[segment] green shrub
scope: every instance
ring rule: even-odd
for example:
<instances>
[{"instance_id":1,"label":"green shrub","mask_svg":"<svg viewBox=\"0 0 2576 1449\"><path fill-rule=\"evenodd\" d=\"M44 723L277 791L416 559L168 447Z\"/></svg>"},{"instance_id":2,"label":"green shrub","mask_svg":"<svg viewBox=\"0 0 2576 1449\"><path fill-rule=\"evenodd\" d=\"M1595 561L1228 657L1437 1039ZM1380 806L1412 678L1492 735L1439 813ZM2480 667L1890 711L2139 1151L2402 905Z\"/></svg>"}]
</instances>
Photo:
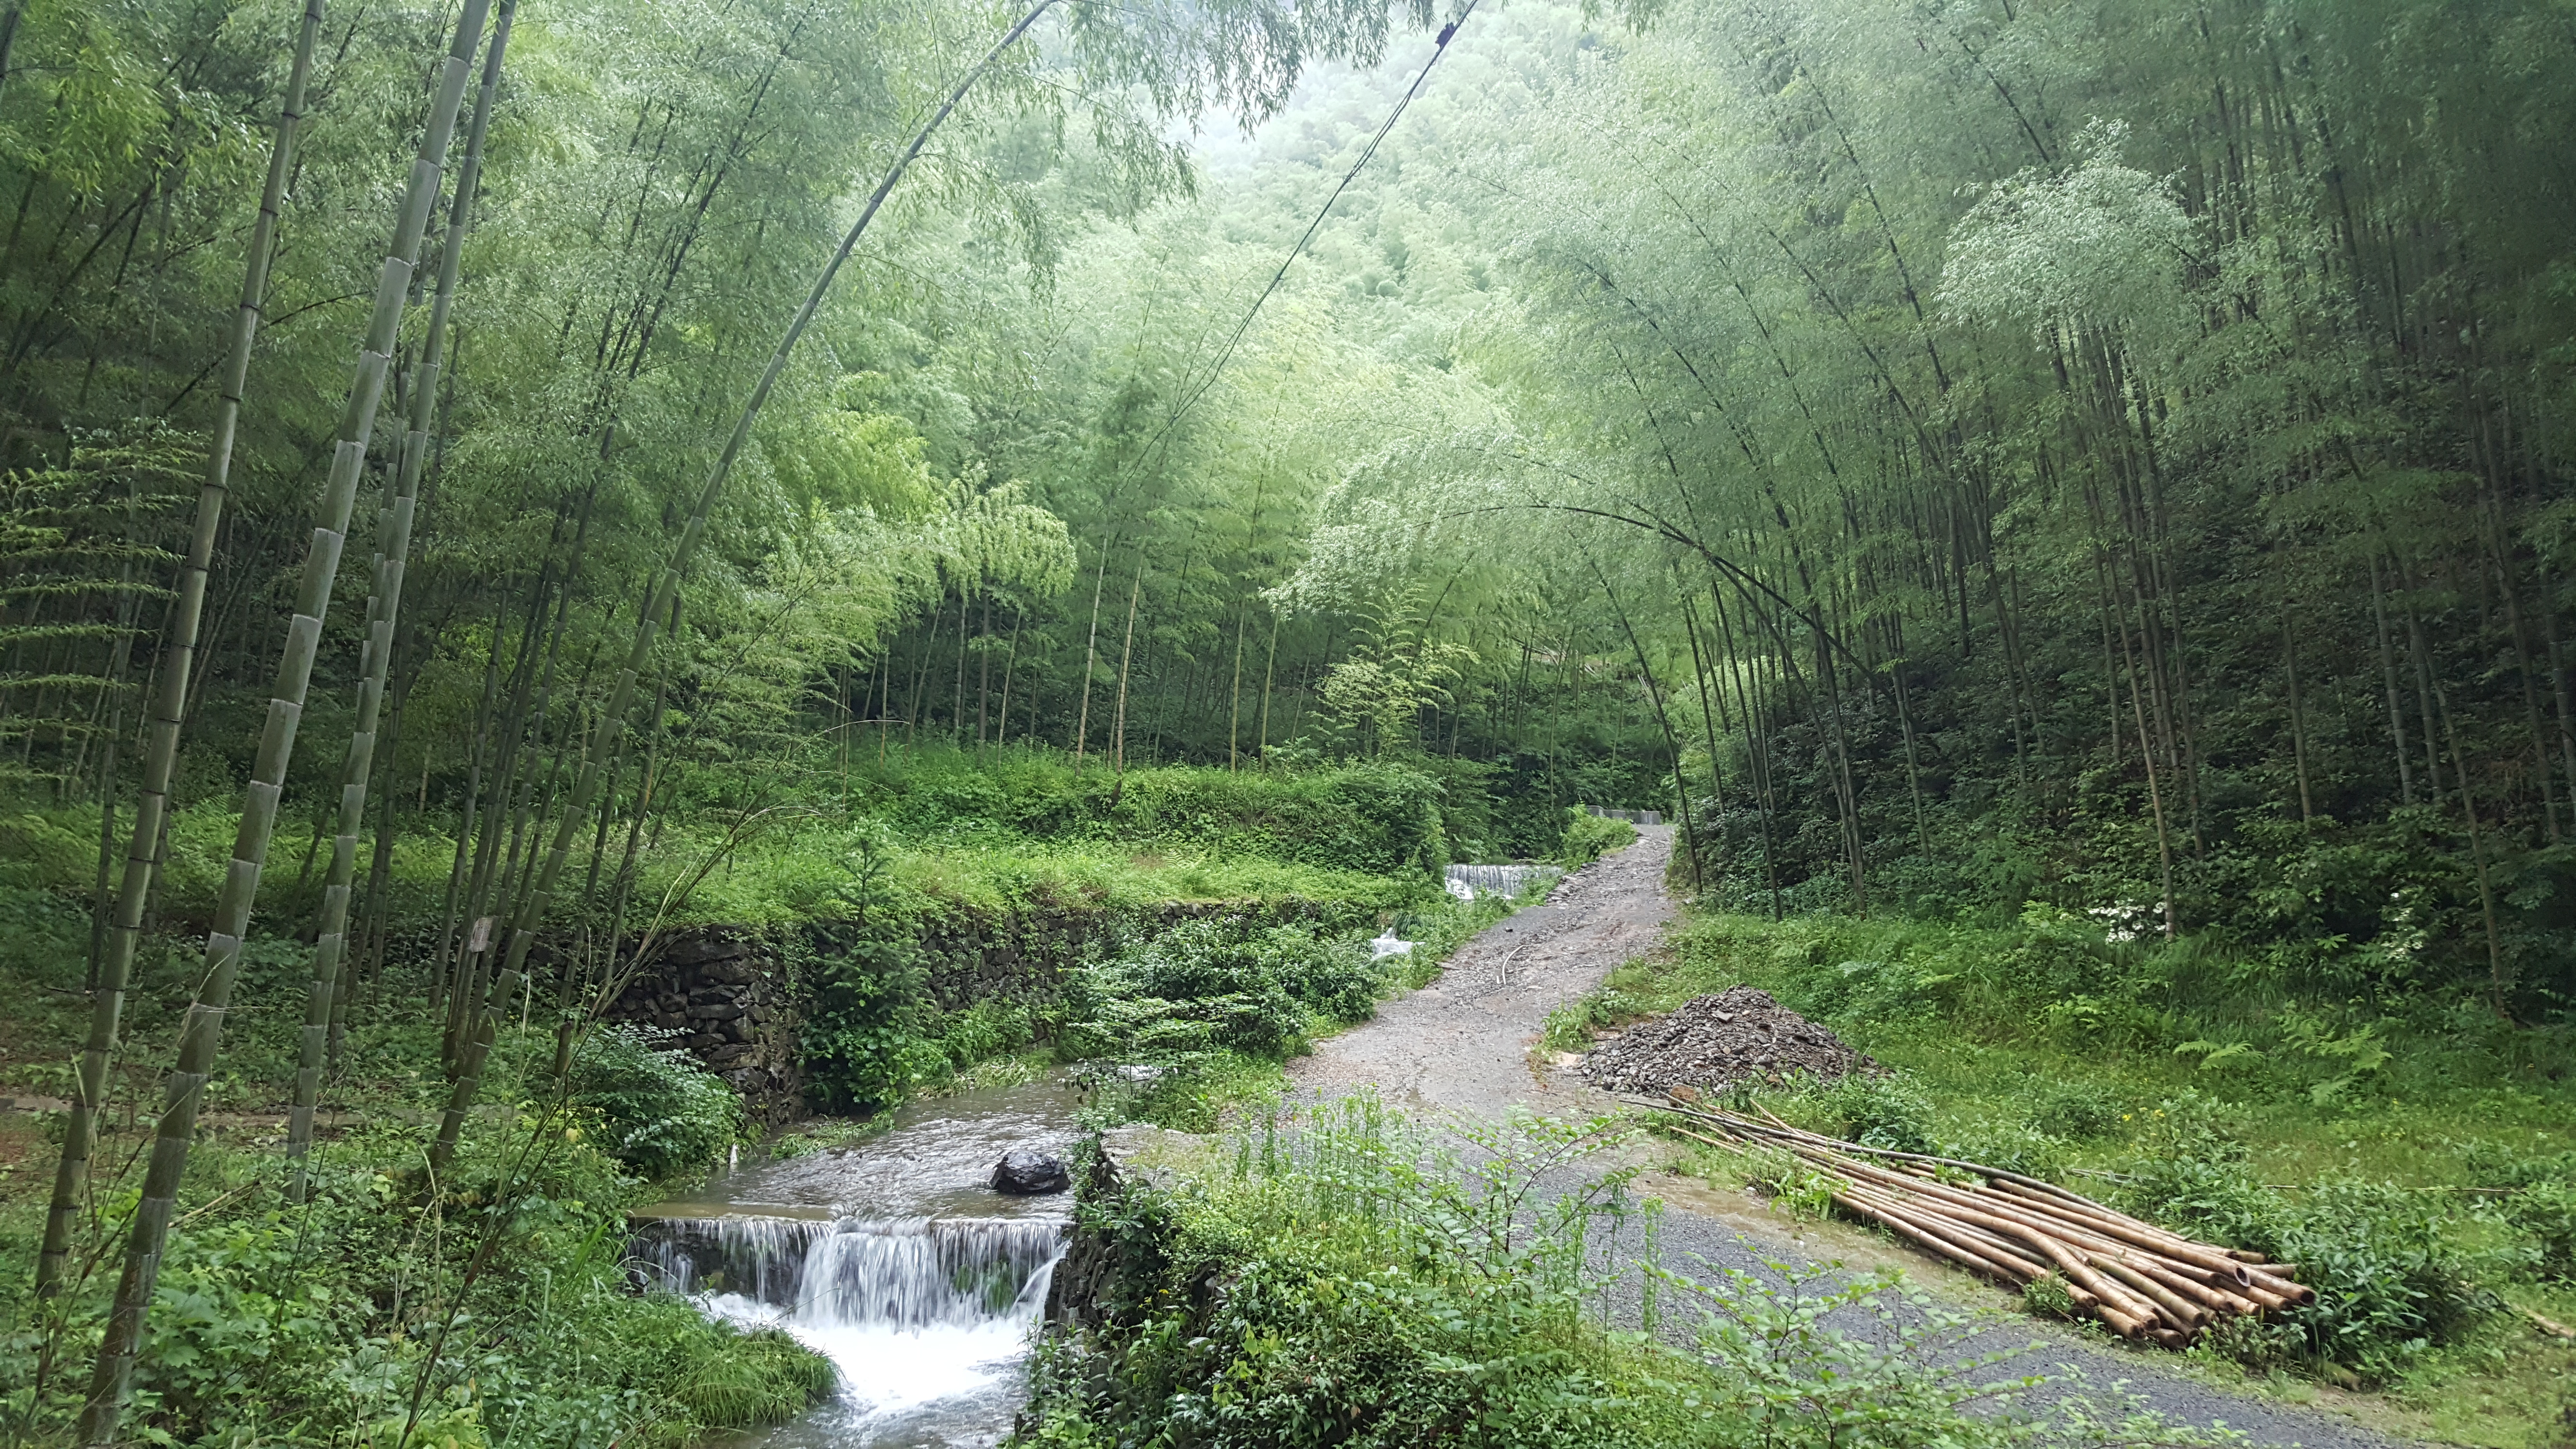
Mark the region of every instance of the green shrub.
<instances>
[{"instance_id":1,"label":"green shrub","mask_svg":"<svg viewBox=\"0 0 2576 1449\"><path fill-rule=\"evenodd\" d=\"M1252 929L1224 920L1187 922L1079 974L1071 985L1069 1047L1081 1056L1118 1055L1122 1060L1177 1062L1193 1054L1218 1050L1278 1058L1301 1048L1310 1013L1348 1021L1370 1016L1384 977L1359 941L1325 939L1295 926Z\"/></svg>"},{"instance_id":2,"label":"green shrub","mask_svg":"<svg viewBox=\"0 0 2576 1449\"><path fill-rule=\"evenodd\" d=\"M1363 1099L1335 1105L1287 1132L1274 1120L1241 1137L1207 1175L1176 1194L1137 1188L1118 1201L1083 1203L1086 1224L1113 1242L1134 1277L1100 1329L1055 1340L1040 1357L1026 1442L1056 1445L1174 1442L1220 1449L1431 1442L1479 1446L1627 1446L1662 1442L1687 1422L1687 1412L1641 1393L1581 1311L1587 1239L1633 1211L1620 1171L1558 1194L1531 1191L1546 1174L1573 1171L1609 1139L1602 1125L1525 1120L1504 1129L1478 1129L1463 1153L1442 1150Z\"/></svg>"},{"instance_id":3,"label":"green shrub","mask_svg":"<svg viewBox=\"0 0 2576 1449\"><path fill-rule=\"evenodd\" d=\"M1943 1142L1939 1154L2044 1179L2055 1179L2069 1163L2072 1153L2068 1141L2023 1122L1980 1119L1961 1127Z\"/></svg>"},{"instance_id":4,"label":"green shrub","mask_svg":"<svg viewBox=\"0 0 2576 1449\"><path fill-rule=\"evenodd\" d=\"M1933 1128L1933 1105L1927 1094L1907 1079L1892 1073L1855 1072L1828 1084L1808 1087L1801 1095L1834 1123L1840 1136L1865 1146L1904 1152L1933 1153L1940 1149Z\"/></svg>"},{"instance_id":5,"label":"green shrub","mask_svg":"<svg viewBox=\"0 0 2576 1449\"><path fill-rule=\"evenodd\" d=\"M307 1202L283 1204L272 1154L232 1150L218 1137L200 1145L183 1199L185 1230L172 1234L136 1374L128 1437L144 1445L295 1444L476 1449L491 1442L674 1449L803 1409L832 1379L827 1363L777 1335L738 1334L672 1294L634 1294L622 1268L629 1231L622 1210L636 1185L596 1143L513 1114L471 1118L455 1169L433 1195L417 1172L430 1125L372 1121L316 1147ZM85 1377L56 1370L41 1401L32 1393L41 1332L0 1334L0 1400L18 1442L67 1445ZM114 1275L75 1276L66 1295L74 1336L56 1347L80 1354L78 1324L97 1322ZM538 1029L526 1044L548 1050L552 1032Z\"/></svg>"},{"instance_id":6,"label":"green shrub","mask_svg":"<svg viewBox=\"0 0 2576 1449\"><path fill-rule=\"evenodd\" d=\"M1036 1039L1036 1022L1027 1007L994 999L984 999L944 1018L937 1046L952 1070L962 1072L980 1063L1026 1047Z\"/></svg>"},{"instance_id":7,"label":"green shrub","mask_svg":"<svg viewBox=\"0 0 2576 1449\"><path fill-rule=\"evenodd\" d=\"M1636 828L1625 820L1592 816L1580 807L1568 807L1565 827L1558 846L1557 861L1569 870L1579 869L1606 854L1626 848L1638 838Z\"/></svg>"},{"instance_id":8,"label":"green shrub","mask_svg":"<svg viewBox=\"0 0 2576 1449\"><path fill-rule=\"evenodd\" d=\"M899 1100L920 1083L943 1075L951 1068L948 1054L922 1036L924 971L919 960L916 919L892 881L892 849L880 835L866 832L855 837L843 864L844 880L831 891L833 919L814 930L823 951L814 952L791 940L802 998L799 1046L813 1097L827 1111L871 1111Z\"/></svg>"},{"instance_id":9,"label":"green shrub","mask_svg":"<svg viewBox=\"0 0 2576 1449\"><path fill-rule=\"evenodd\" d=\"M2299 1280L2316 1291L2316 1300L2231 1339L2236 1353L2251 1360L2341 1364L2378 1381L2393 1378L2432 1346L2461 1341L2492 1307L2492 1298L2474 1286L2461 1253L2442 1233L2438 1208L2427 1195L2352 1177L2331 1177L2299 1193L2266 1186L2251 1175L2244 1145L2215 1129L2206 1106L2187 1098L2161 1107L2121 1190L2128 1206L2155 1222L2299 1266Z\"/></svg>"},{"instance_id":10,"label":"green shrub","mask_svg":"<svg viewBox=\"0 0 2576 1449\"><path fill-rule=\"evenodd\" d=\"M1587 994L1549 1012L1541 1042L1551 1050L1576 1052L1589 1051L1594 1044L1593 1031L1615 1028L1652 1012L1646 1002L1614 988L1604 988Z\"/></svg>"},{"instance_id":11,"label":"green shrub","mask_svg":"<svg viewBox=\"0 0 2576 1449\"><path fill-rule=\"evenodd\" d=\"M2542 1276L2566 1282L2576 1282L2576 1182L2556 1181L2534 1184L2507 1197L2502 1214L2507 1222L2533 1239L2535 1268Z\"/></svg>"},{"instance_id":12,"label":"green shrub","mask_svg":"<svg viewBox=\"0 0 2576 1449\"><path fill-rule=\"evenodd\" d=\"M728 1085L682 1052L662 1045L673 1033L619 1022L594 1029L575 1057L571 1076L572 1105L595 1114L601 1148L648 1179L659 1179L704 1166L738 1138L742 1125L740 1099Z\"/></svg>"},{"instance_id":13,"label":"green shrub","mask_svg":"<svg viewBox=\"0 0 2576 1449\"><path fill-rule=\"evenodd\" d=\"M2026 1097L2023 1122L2034 1131L2083 1141L2118 1134L2127 1104L2095 1082L2059 1079L2041 1085Z\"/></svg>"}]
</instances>

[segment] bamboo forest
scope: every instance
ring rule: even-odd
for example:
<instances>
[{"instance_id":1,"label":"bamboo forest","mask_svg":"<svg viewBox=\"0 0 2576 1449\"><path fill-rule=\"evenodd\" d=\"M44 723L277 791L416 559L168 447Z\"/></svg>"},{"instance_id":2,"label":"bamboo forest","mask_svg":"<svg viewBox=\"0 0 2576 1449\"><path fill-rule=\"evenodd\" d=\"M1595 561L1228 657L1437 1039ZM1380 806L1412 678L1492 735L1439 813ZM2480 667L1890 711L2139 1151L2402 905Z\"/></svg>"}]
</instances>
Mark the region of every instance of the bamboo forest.
<instances>
[{"instance_id":1,"label":"bamboo forest","mask_svg":"<svg viewBox=\"0 0 2576 1449\"><path fill-rule=\"evenodd\" d=\"M1417 1449L2165 1449L2576 1445L2576 6L2537 0L0 0L0 1433L10 1445L353 1449Z\"/></svg>"}]
</instances>

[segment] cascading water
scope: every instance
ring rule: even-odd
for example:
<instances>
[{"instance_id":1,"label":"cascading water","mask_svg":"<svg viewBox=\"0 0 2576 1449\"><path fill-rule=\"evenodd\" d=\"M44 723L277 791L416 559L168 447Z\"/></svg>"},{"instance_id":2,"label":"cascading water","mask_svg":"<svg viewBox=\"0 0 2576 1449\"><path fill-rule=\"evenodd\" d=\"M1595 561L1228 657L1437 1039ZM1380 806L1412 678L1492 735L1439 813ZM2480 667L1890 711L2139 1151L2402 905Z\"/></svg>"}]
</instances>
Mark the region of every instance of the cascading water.
<instances>
[{"instance_id":1,"label":"cascading water","mask_svg":"<svg viewBox=\"0 0 2576 1449\"><path fill-rule=\"evenodd\" d=\"M1542 887L1565 873L1559 866L1541 864L1451 864L1446 869L1446 880L1452 893L1466 892L1471 900L1474 893L1498 894L1508 898L1518 897L1535 885Z\"/></svg>"},{"instance_id":2,"label":"cascading water","mask_svg":"<svg viewBox=\"0 0 2576 1449\"><path fill-rule=\"evenodd\" d=\"M664 1219L644 1224L636 1255L657 1267L670 1287L696 1296L709 1313L746 1326L781 1327L831 1359L840 1374L840 1403L790 1429L772 1433L770 1444L972 1443L986 1434L957 1432L969 1419L1007 1421L1007 1399L1065 1239L1065 1224L1051 1219L929 1219L873 1221L730 1215L708 1219Z\"/></svg>"},{"instance_id":3,"label":"cascading water","mask_svg":"<svg viewBox=\"0 0 2576 1449\"><path fill-rule=\"evenodd\" d=\"M1069 1227L1066 1198L1007 1199L982 1183L995 1160L1011 1145L1067 1146L1071 1133L1071 1099L1054 1083L1037 1084L922 1103L906 1108L893 1131L869 1143L755 1166L716 1178L693 1198L640 1213L630 1252L670 1290L690 1295L710 1314L744 1325L782 1328L834 1361L841 1382L835 1401L762 1435L763 1449L881 1449L992 1445L1007 1431L1022 1394L1021 1368Z\"/></svg>"}]
</instances>

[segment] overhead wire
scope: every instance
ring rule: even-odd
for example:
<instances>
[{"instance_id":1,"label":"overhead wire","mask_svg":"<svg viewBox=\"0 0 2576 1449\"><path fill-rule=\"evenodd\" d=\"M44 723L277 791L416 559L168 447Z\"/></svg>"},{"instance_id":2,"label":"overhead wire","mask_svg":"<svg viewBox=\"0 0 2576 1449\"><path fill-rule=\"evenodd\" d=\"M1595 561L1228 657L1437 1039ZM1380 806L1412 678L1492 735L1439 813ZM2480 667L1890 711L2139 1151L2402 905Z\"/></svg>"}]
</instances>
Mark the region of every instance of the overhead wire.
<instances>
[{"instance_id":1,"label":"overhead wire","mask_svg":"<svg viewBox=\"0 0 2576 1449\"><path fill-rule=\"evenodd\" d=\"M1337 185L1246 312L1207 371L1141 452L1148 457L1208 393L1264 306L1277 289L1351 183L1369 163L1446 52L1446 48L1475 9L1480 0L1468 0L1457 16L1438 32L1433 53Z\"/></svg>"}]
</instances>

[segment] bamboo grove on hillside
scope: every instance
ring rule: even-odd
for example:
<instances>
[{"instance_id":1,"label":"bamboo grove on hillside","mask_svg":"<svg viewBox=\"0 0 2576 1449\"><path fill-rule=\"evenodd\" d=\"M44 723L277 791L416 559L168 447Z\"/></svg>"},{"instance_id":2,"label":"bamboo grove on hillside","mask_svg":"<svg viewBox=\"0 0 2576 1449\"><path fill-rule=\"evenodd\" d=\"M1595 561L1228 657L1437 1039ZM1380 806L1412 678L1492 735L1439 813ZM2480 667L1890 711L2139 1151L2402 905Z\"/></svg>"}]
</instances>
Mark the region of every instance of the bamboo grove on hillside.
<instances>
[{"instance_id":1,"label":"bamboo grove on hillside","mask_svg":"<svg viewBox=\"0 0 2576 1449\"><path fill-rule=\"evenodd\" d=\"M1662 5L1612 17L1542 2L1472 15L1380 7L485 4L129 6L48 0L0 9L0 769L17 798L96 828L83 1102L96 1103L139 942L188 933L204 967L92 1404L107 1436L245 938L310 932L297 1151L357 989L417 991L441 1023L454 1084L437 1155L447 1159L509 999L584 1000L649 917L637 870L671 818L865 811L870 762L935 749L1062 751L1116 792L1132 761L1296 770L1330 758L1389 757L1439 782L1450 842L1472 857L1551 854L1569 803L1654 805L1682 820L1689 885L1748 908L2011 916L2031 900L2093 914L2114 939L2224 938L2285 983L2377 999L2432 990L2525 1024L2566 1011L2576 735L2568 669L2569 122L2576 39L2559 7L2418 0ZM174 912L166 872L204 834L210 906ZM419 981L385 981L397 933L427 936ZM1245 135L1296 93L1312 125ZM62 1204L86 1169L87 1119L64 1155ZM426 890L395 868L407 850L439 857Z\"/></svg>"},{"instance_id":2,"label":"bamboo grove on hillside","mask_svg":"<svg viewBox=\"0 0 2576 1449\"><path fill-rule=\"evenodd\" d=\"M2414 936L2465 945L2499 1005L2545 980L2560 836L2576 813L2556 456L2566 310L2553 147L2563 28L2541 11L2239 4L2206 11L1678 11L1633 34L1549 10L1484 20L1407 121L1421 164L1366 170L1228 369L1193 341L1246 300L1216 274L1279 254L1267 228L1312 200L1282 183L1341 137L1221 154L1224 200L1171 200L1180 157L1115 113L1051 131L1052 91L1008 57L956 133L979 160L890 195L896 221L746 438L749 474L707 520L715 548L636 690L674 713L612 763L602 799L709 790L754 759L835 774L854 752L1027 740L1120 761L1413 750L1448 762L1461 797L1695 801L1696 869L1795 904L2050 898L2184 928L2315 936L2300 969L2404 977ZM590 731L660 545L688 516L676 479L748 382L871 139L820 115L906 115L936 92L882 57L966 42L946 19L743 9L692 35L613 6L532 19L522 67L495 76L483 210L462 245L455 362L402 351L384 380L424 485L409 608L389 617L383 667L374 862L415 822L463 836L456 917L479 920L571 787L531 764ZM147 722L185 655L175 799L211 801L253 764L269 634L304 550L300 499L330 461L327 322L360 309L364 179L418 114L349 109L421 50L423 16L312 17L333 123L274 123L302 12L105 17L37 5L10 32L21 57L92 38L137 58L86 90L12 72L8 731L17 778L59 799L105 799L154 756ZM1215 39L1196 61L1098 48L1191 104L1231 74ZM281 808L328 815L330 764L295 763ZM317 712L341 716L356 655L326 647ZM382 873L350 888L362 941L383 934ZM186 478L223 459L192 529ZM593 43L621 62L575 85Z\"/></svg>"},{"instance_id":3,"label":"bamboo grove on hillside","mask_svg":"<svg viewBox=\"0 0 2576 1449\"><path fill-rule=\"evenodd\" d=\"M1478 19L1404 120L1412 161L1361 170L1231 362L1212 348L1315 195L1290 180L1357 147L1412 64L1331 75L1348 133L1215 147L1194 200L1180 155L1140 121L1097 108L1062 130L1038 58L1007 51L935 164L892 213L744 438L744 479L702 523L713 546L631 687L659 723L603 759L584 872L607 879L645 799L725 799L755 760L847 780L850 760L938 743L1039 743L1111 764L1417 752L1489 815L1465 835L1505 852L1574 798L1655 802L1692 815L1692 868L1763 906L2054 901L2174 930L2281 939L2290 970L2394 985L2469 968L2509 1014L2553 1004L2562 834L2576 819L2558 463L2567 297L2553 146L2566 30L2545 10L2240 3L2192 11L1676 9L1633 31L1550 9ZM701 32L608 4L524 20L523 62L494 76L482 210L461 244L454 359L390 352L385 387L407 416L385 474L423 474L410 609L386 617L370 880L345 882L362 955L386 932L384 865L409 829L457 838L450 933L523 900L578 781L546 761L594 733L663 543L691 516L676 481L738 403L862 163L939 94L893 54L975 55L964 19L740 8ZM184 718L167 799L208 803L254 766L270 628L305 549L300 501L329 462L327 321L359 309L368 157L394 155L416 112L273 122L304 12L104 16L39 4L13 25L13 55L90 39L184 62L109 66L95 102L53 107L40 66L5 94L22 211L10 232L10 769L57 800L114 798ZM324 96L359 95L418 59L428 14L315 15ZM1249 82L1216 30L1187 55L1082 27L1075 65L1127 68L1173 107ZM280 810L326 820L333 767L295 754ZM354 652L322 650L321 714L349 713ZM1315 24L1373 58L1387 31L1359 13ZM186 482L212 451L220 471L191 530Z\"/></svg>"}]
</instances>

